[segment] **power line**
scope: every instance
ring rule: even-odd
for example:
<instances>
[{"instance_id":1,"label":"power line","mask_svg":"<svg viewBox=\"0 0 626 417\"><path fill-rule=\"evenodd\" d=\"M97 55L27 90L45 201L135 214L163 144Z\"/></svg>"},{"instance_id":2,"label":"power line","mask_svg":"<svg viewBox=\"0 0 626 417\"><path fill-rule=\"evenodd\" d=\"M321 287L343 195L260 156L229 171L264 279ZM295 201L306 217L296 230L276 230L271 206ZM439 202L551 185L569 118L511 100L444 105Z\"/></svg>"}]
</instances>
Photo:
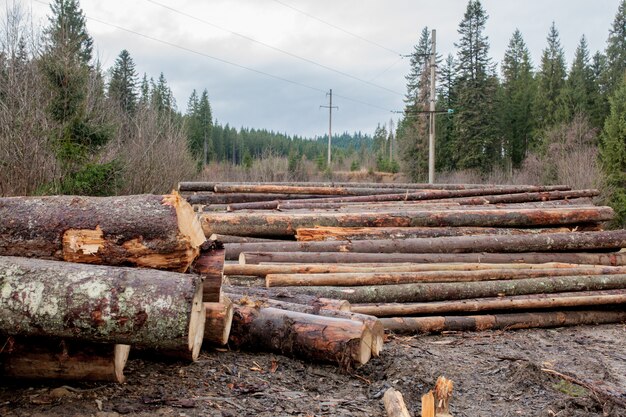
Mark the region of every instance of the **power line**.
<instances>
[{"instance_id":1,"label":"power line","mask_svg":"<svg viewBox=\"0 0 626 417\"><path fill-rule=\"evenodd\" d=\"M340 70L328 66L277 47L240 33L230 30L221 26L177 9L154 0L145 0L148 2L171 11L178 14L197 21L209 26L213 27L252 42L256 43L265 47L292 57L316 66L369 85L401 96L403 94L398 92L374 83L370 80L366 80Z\"/></svg>"},{"instance_id":2,"label":"power line","mask_svg":"<svg viewBox=\"0 0 626 417\"><path fill-rule=\"evenodd\" d=\"M272 74L240 64L236 63L220 58L183 46L145 34L96 18L85 15L86 19L100 23L105 25L111 27L160 43L201 56L229 65L271 78L322 93L328 92L320 88ZM370 107L386 111L390 111L389 109L357 99L345 96L335 94L336 97L340 97L345 100L349 101ZM50 4L40 0L31 0L34 2L47 6Z\"/></svg>"},{"instance_id":3,"label":"power line","mask_svg":"<svg viewBox=\"0 0 626 417\"><path fill-rule=\"evenodd\" d=\"M273 0L285 7L289 8L308 17L318 21L337 30L338 30L356 38L392 53L403 57L404 55L400 52L394 50L378 43L370 40L340 27L324 20L313 15L307 12L285 3L279 0Z\"/></svg>"}]
</instances>

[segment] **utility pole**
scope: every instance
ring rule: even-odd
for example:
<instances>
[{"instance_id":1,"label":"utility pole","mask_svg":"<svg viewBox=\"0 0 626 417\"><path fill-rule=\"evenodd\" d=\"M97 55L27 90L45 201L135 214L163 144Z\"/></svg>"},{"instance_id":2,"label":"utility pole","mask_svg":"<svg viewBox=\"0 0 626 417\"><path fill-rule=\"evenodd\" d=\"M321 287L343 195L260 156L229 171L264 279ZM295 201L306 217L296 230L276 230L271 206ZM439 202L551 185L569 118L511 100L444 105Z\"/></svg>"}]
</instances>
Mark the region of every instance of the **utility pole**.
<instances>
[{"instance_id":1,"label":"utility pole","mask_svg":"<svg viewBox=\"0 0 626 417\"><path fill-rule=\"evenodd\" d=\"M436 31L433 28L431 38L432 44L432 48L430 56L430 87L429 128L429 184L434 184L435 180L435 122L436 82Z\"/></svg>"},{"instance_id":2,"label":"utility pole","mask_svg":"<svg viewBox=\"0 0 626 417\"><path fill-rule=\"evenodd\" d=\"M338 107L332 105L332 90L331 88L328 94L327 92L327 96L329 96L329 104L328 106L320 105L320 108L328 108L329 110L329 128L328 147L328 151L327 164L330 169L331 163L331 150L332 128L332 110L333 108L338 109Z\"/></svg>"}]
</instances>

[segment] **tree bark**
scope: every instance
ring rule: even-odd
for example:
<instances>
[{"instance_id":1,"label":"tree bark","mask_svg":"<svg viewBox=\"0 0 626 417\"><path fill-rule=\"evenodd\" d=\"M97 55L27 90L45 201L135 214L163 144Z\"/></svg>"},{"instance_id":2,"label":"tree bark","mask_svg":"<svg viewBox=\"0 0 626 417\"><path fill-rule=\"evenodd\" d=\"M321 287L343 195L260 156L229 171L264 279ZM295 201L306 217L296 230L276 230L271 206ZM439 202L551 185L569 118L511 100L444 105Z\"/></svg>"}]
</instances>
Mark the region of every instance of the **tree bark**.
<instances>
[{"instance_id":1,"label":"tree bark","mask_svg":"<svg viewBox=\"0 0 626 417\"><path fill-rule=\"evenodd\" d=\"M227 344L231 329L234 310L231 299L223 295L221 302L205 302L204 304L206 311L206 322L204 332L204 344L222 346Z\"/></svg>"},{"instance_id":2,"label":"tree bark","mask_svg":"<svg viewBox=\"0 0 626 417\"><path fill-rule=\"evenodd\" d=\"M245 347L274 352L303 359L310 360L336 363L344 367L348 367L354 364L359 365L367 363L371 356L371 333L365 324L352 320L326 317L272 308L256 308L234 304L235 310L230 340L231 344L241 348Z\"/></svg>"},{"instance_id":3,"label":"tree bark","mask_svg":"<svg viewBox=\"0 0 626 417\"><path fill-rule=\"evenodd\" d=\"M387 417L411 417L409 412L404 402L402 394L398 391L393 388L388 388L383 397L383 401L387 415Z\"/></svg>"},{"instance_id":4,"label":"tree bark","mask_svg":"<svg viewBox=\"0 0 626 417\"><path fill-rule=\"evenodd\" d=\"M0 257L0 333L18 336L72 338L101 343L136 345L140 347L176 351L193 359L197 358L202 340L205 317L202 302L202 283L198 276L145 269L76 264L27 258Z\"/></svg>"},{"instance_id":5,"label":"tree bark","mask_svg":"<svg viewBox=\"0 0 626 417\"><path fill-rule=\"evenodd\" d=\"M345 300L324 298L295 293L285 290L280 290L260 288L241 287L233 286L225 286L225 295L240 304L246 304L246 300L255 299L273 299L277 301L306 305L318 310L323 309L342 311L350 311L350 303Z\"/></svg>"},{"instance_id":6,"label":"tree bark","mask_svg":"<svg viewBox=\"0 0 626 417\"><path fill-rule=\"evenodd\" d=\"M212 248L201 254L194 263L192 267L192 271L199 274L202 278L203 282L203 302L220 302L221 289L223 278L223 272L225 256L225 250L222 248Z\"/></svg>"},{"instance_id":7,"label":"tree bark","mask_svg":"<svg viewBox=\"0 0 626 417\"><path fill-rule=\"evenodd\" d=\"M378 318L371 315L367 315L346 311L325 309L318 306L310 305L306 305L265 298L245 299L243 304L247 306L251 304L255 306L268 307L308 314L320 315L320 316L354 320L364 323L370 330L372 337L371 347L373 356L378 357L383 348L384 340L384 327Z\"/></svg>"},{"instance_id":8,"label":"tree bark","mask_svg":"<svg viewBox=\"0 0 626 417\"><path fill-rule=\"evenodd\" d=\"M265 264L261 265L251 264L227 264L224 268L224 275L235 276L248 276L265 277L269 274L314 274L341 273L408 272L441 271L466 271L500 269L539 269L572 268L578 267L581 265L551 262L542 264L498 264L476 263L444 263L424 264L397 263L359 264Z\"/></svg>"},{"instance_id":9,"label":"tree bark","mask_svg":"<svg viewBox=\"0 0 626 417\"><path fill-rule=\"evenodd\" d=\"M241 264L256 264L268 262L277 263L405 263L521 263L536 264L550 262L581 264L589 264L613 266L626 266L626 253L588 253L584 252L560 253L535 252L521 253L492 253L440 254L420 254L396 253L390 254L366 253L288 252L243 252L238 259Z\"/></svg>"},{"instance_id":10,"label":"tree bark","mask_svg":"<svg viewBox=\"0 0 626 417\"><path fill-rule=\"evenodd\" d=\"M501 314L491 315L463 316L410 317L398 317L381 319L386 329L396 333L431 333L449 331L511 330L533 328L543 328L582 325L617 323L626 321L626 311L612 310L591 310L587 311L567 311Z\"/></svg>"},{"instance_id":11,"label":"tree bark","mask_svg":"<svg viewBox=\"0 0 626 417\"><path fill-rule=\"evenodd\" d=\"M379 317L407 316L418 315L444 314L504 310L547 309L622 304L626 304L626 289L602 291L588 291L548 294L538 294L502 297L441 301L437 302L405 303L351 304L351 311Z\"/></svg>"},{"instance_id":12,"label":"tree bark","mask_svg":"<svg viewBox=\"0 0 626 417\"><path fill-rule=\"evenodd\" d=\"M4 256L23 256L85 263L115 265L131 265L150 268L185 271L199 253L199 247L205 240L201 227L190 205L179 196L175 195L144 195L113 197L83 197L75 196L19 197L0 198L0 254Z\"/></svg>"},{"instance_id":13,"label":"tree bark","mask_svg":"<svg viewBox=\"0 0 626 417\"><path fill-rule=\"evenodd\" d=\"M431 211L422 211L379 213L361 213L357 214L337 213L296 213L288 214L271 212L229 213L205 213L200 215L202 226L206 235L209 236L214 233L256 237L271 236L294 236L297 228L320 226L345 227L439 227L443 226L514 227L541 227L571 225L608 221L613 218L615 212L609 207L581 208L574 207L570 208L524 209L503 209Z\"/></svg>"},{"instance_id":14,"label":"tree bark","mask_svg":"<svg viewBox=\"0 0 626 417\"><path fill-rule=\"evenodd\" d=\"M10 336L3 344L3 348L0 354L0 373L3 377L21 379L44 379L111 382L123 383L125 379L123 372L131 346L89 343L55 339L25 338L16 339Z\"/></svg>"},{"instance_id":15,"label":"tree bark","mask_svg":"<svg viewBox=\"0 0 626 417\"><path fill-rule=\"evenodd\" d=\"M503 281L460 282L378 285L355 287L288 287L290 292L294 294L304 294L327 298L344 299L352 303L418 302L491 297L502 295L517 295L579 291L605 290L626 288L626 275L583 275L570 277L533 278ZM275 291L280 291L282 287L276 287Z\"/></svg>"},{"instance_id":16,"label":"tree bark","mask_svg":"<svg viewBox=\"0 0 626 417\"><path fill-rule=\"evenodd\" d=\"M226 245L226 259L236 260L242 252L260 252L265 251L288 252L346 252L369 253L434 253L517 252L544 252L605 250L618 251L622 248L626 248L626 230L616 230L615 231L568 233L555 233L516 235L503 235L495 237L490 235L458 236L449 237L394 239L342 241L284 242L271 242L231 243Z\"/></svg>"},{"instance_id":17,"label":"tree bark","mask_svg":"<svg viewBox=\"0 0 626 417\"><path fill-rule=\"evenodd\" d=\"M226 194L206 193L201 194L194 194L185 196L186 200L191 204L196 205L211 205L234 204L280 200L297 199L312 199L326 196L318 196L311 194L307 195L273 194L245 193L230 193Z\"/></svg>"},{"instance_id":18,"label":"tree bark","mask_svg":"<svg viewBox=\"0 0 626 417\"><path fill-rule=\"evenodd\" d=\"M276 242L276 239L270 239L258 238L239 236L223 235L217 234L213 234L207 239L211 240L216 241L223 243L239 243L262 242Z\"/></svg>"},{"instance_id":19,"label":"tree bark","mask_svg":"<svg viewBox=\"0 0 626 417\"><path fill-rule=\"evenodd\" d=\"M479 235L517 235L571 232L571 228L564 227L558 228L532 228L528 229L518 228L476 227L370 227L358 228L336 227L314 227L312 228L300 228L296 230L296 239L303 242L312 241L370 240L375 239L391 239L424 238ZM234 243L235 241L228 242L221 240L227 243Z\"/></svg>"},{"instance_id":20,"label":"tree bark","mask_svg":"<svg viewBox=\"0 0 626 417\"><path fill-rule=\"evenodd\" d=\"M370 272L326 273L314 274L310 273L300 274L266 274L266 287L316 286L363 286L420 283L469 282L505 280L565 276L582 276L626 274L626 267L606 267L602 268L591 266L574 268L532 269L491 269L467 271L462 270L444 271L400 272Z\"/></svg>"}]
</instances>

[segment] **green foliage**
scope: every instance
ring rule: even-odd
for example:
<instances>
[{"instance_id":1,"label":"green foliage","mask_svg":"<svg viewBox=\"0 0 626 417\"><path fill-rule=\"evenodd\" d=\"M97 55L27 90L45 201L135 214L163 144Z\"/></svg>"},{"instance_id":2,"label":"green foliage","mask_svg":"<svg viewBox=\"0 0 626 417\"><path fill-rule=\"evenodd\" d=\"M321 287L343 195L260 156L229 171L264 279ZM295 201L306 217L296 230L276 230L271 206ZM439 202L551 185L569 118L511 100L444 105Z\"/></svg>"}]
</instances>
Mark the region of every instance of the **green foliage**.
<instances>
[{"instance_id":1,"label":"green foliage","mask_svg":"<svg viewBox=\"0 0 626 417\"><path fill-rule=\"evenodd\" d=\"M137 93L137 75L134 62L128 51L124 49L119 55L111 71L111 77L108 88L108 94L110 99L114 101L119 108L128 115L133 115L136 110L138 94Z\"/></svg>"},{"instance_id":2,"label":"green foliage","mask_svg":"<svg viewBox=\"0 0 626 417\"><path fill-rule=\"evenodd\" d=\"M320 154L316 157L315 162L317 167L319 171L323 171L327 170L328 166L327 165L327 158L324 154Z\"/></svg>"},{"instance_id":3,"label":"green foliage","mask_svg":"<svg viewBox=\"0 0 626 417\"><path fill-rule=\"evenodd\" d=\"M215 148L211 137L213 126L211 108L208 97L208 91L205 89L199 99L194 89L189 99L186 117L187 137L190 151L196 158L206 163L215 157ZM204 161L205 145L206 143L206 161Z\"/></svg>"},{"instance_id":4,"label":"green foliage","mask_svg":"<svg viewBox=\"0 0 626 417\"><path fill-rule=\"evenodd\" d=\"M600 150L602 166L610 193L609 202L616 212L617 216L615 225L621 227L626 227L626 76L623 77L621 86L616 90L610 101L610 114L606 120L602 134Z\"/></svg>"},{"instance_id":5,"label":"green foliage","mask_svg":"<svg viewBox=\"0 0 626 417\"><path fill-rule=\"evenodd\" d=\"M383 172L397 173L401 170L399 164L396 160L387 159L383 157L383 156L379 154L376 161L376 166L378 171Z\"/></svg>"},{"instance_id":6,"label":"green foliage","mask_svg":"<svg viewBox=\"0 0 626 417\"><path fill-rule=\"evenodd\" d=\"M121 170L120 165L115 161L103 164L86 164L77 171L65 176L59 185L57 192L62 194L104 196L115 194L120 184L119 174Z\"/></svg>"},{"instance_id":7,"label":"green foliage","mask_svg":"<svg viewBox=\"0 0 626 417\"><path fill-rule=\"evenodd\" d=\"M621 0L619 7L610 30L607 42L606 55L607 66L605 74L605 80L607 87L607 92L610 96L619 87L626 71L626 0Z\"/></svg>"},{"instance_id":8,"label":"green foliage","mask_svg":"<svg viewBox=\"0 0 626 417\"><path fill-rule=\"evenodd\" d=\"M352 172L360 170L360 165L359 161L355 159L355 160L352 161L350 167L350 171L352 171Z\"/></svg>"}]
</instances>

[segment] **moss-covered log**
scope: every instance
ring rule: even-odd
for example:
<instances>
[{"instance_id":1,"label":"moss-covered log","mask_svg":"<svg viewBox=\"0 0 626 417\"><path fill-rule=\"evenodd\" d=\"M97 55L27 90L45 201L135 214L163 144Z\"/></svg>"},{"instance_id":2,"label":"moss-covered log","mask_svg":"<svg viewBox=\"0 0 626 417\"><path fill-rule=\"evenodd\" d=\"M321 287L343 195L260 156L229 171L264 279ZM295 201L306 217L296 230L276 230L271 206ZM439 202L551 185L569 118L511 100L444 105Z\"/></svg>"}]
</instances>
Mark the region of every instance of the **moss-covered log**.
<instances>
[{"instance_id":1,"label":"moss-covered log","mask_svg":"<svg viewBox=\"0 0 626 417\"><path fill-rule=\"evenodd\" d=\"M34 337L39 336L86 340L93 342L136 345L140 347L180 352L179 356L187 356L193 359L197 358L204 330L205 315L202 300L202 284L199 276L157 270L90 265L15 257L0 257L0 332L9 335Z\"/></svg>"},{"instance_id":2,"label":"moss-covered log","mask_svg":"<svg viewBox=\"0 0 626 417\"><path fill-rule=\"evenodd\" d=\"M177 194L169 195L143 195L112 197L59 196L39 197L18 197L0 198L0 256L19 256L61 260L73 262L114 265L133 265L142 267L180 271L186 271L199 252L199 247L206 240L191 206Z\"/></svg>"}]
</instances>

